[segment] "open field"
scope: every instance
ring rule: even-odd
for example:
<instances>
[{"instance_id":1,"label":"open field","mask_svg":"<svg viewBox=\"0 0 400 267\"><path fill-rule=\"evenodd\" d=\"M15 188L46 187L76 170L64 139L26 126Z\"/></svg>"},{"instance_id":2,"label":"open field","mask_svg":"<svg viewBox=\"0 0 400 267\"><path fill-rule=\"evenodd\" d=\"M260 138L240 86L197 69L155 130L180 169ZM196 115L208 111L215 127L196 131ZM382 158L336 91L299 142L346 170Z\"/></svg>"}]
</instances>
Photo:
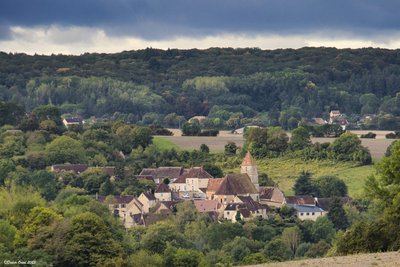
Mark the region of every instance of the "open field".
<instances>
[{"instance_id":1,"label":"open field","mask_svg":"<svg viewBox=\"0 0 400 267\"><path fill-rule=\"evenodd\" d=\"M162 138L171 142L175 144L183 149L199 149L201 144L205 144L212 150L216 150L223 151L226 143L230 141L235 142L238 146L242 146L244 142L242 135L238 134L232 134L228 131L220 131L219 136L215 137L203 137L181 136L181 131L178 129L170 129L174 134L174 136L163 136ZM367 147L370 149L372 157L375 159L381 158L384 154L387 148L394 140L392 139L385 139L385 135L390 131L371 131L377 134L377 139L362 139L362 145ZM311 138L312 142L321 142L319 143L328 142L333 142L336 138ZM370 131L353 131L358 135L366 133Z\"/></svg>"},{"instance_id":2,"label":"open field","mask_svg":"<svg viewBox=\"0 0 400 267\"><path fill-rule=\"evenodd\" d=\"M346 256L338 257L331 257L323 258L292 261L277 263L272 263L256 265L252 265L251 267L319 267L323 266L330 267L369 267L373 266L386 267L390 267L399 266L400 262L400 252L387 252L385 253L380 253L362 254Z\"/></svg>"},{"instance_id":3,"label":"open field","mask_svg":"<svg viewBox=\"0 0 400 267\"><path fill-rule=\"evenodd\" d=\"M294 195L292 188L296 179L301 171L307 171L311 172L314 178L324 175L334 175L342 179L348 187L349 195L353 197L361 196L365 179L375 171L373 165L363 166L357 166L351 163L339 163L331 161L313 161L305 162L300 159L275 158L269 159L257 160L258 173L267 173L269 177L273 179L278 184L280 189L283 190L286 195ZM236 166L233 170L223 164L221 166L224 170L225 173L234 172L240 172L240 166Z\"/></svg>"}]
</instances>

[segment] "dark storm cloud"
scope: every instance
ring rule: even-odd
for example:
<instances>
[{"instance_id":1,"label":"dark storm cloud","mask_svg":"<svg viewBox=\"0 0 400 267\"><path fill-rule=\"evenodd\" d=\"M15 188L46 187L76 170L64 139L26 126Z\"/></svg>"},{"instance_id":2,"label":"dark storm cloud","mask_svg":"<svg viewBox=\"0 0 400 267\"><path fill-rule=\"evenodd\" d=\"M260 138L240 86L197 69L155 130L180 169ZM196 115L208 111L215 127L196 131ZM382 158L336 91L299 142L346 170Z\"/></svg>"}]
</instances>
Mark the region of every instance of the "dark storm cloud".
<instances>
[{"instance_id":1,"label":"dark storm cloud","mask_svg":"<svg viewBox=\"0 0 400 267\"><path fill-rule=\"evenodd\" d=\"M139 0L4 0L0 0L0 7L0 35L7 32L4 25L13 25L29 27L54 25L71 26L86 26L103 28L111 35L134 35L147 39L162 39L174 36L200 36L221 33L231 33L260 34L264 33L297 34L319 31L345 31L360 35L376 34L382 31L395 31L400 29L400 1L396 0L336 0L264 0Z\"/></svg>"}]
</instances>

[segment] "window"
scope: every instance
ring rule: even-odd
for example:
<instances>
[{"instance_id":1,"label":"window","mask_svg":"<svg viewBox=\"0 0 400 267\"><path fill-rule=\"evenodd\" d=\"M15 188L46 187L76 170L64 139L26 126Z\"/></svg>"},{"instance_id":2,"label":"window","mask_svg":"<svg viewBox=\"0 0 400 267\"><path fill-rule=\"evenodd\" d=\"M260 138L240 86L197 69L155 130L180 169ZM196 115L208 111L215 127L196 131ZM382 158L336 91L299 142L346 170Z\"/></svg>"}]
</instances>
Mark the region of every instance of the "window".
<instances>
[{"instance_id":1,"label":"window","mask_svg":"<svg viewBox=\"0 0 400 267\"><path fill-rule=\"evenodd\" d=\"M306 215L309 216L309 212L307 212Z\"/></svg>"},{"instance_id":2,"label":"window","mask_svg":"<svg viewBox=\"0 0 400 267\"><path fill-rule=\"evenodd\" d=\"M122 204L122 208L125 208L125 204Z\"/></svg>"},{"instance_id":3,"label":"window","mask_svg":"<svg viewBox=\"0 0 400 267\"><path fill-rule=\"evenodd\" d=\"M229 215L229 211L228 210L227 215Z\"/></svg>"},{"instance_id":4,"label":"window","mask_svg":"<svg viewBox=\"0 0 400 267\"><path fill-rule=\"evenodd\" d=\"M303 214L305 213L300 213L301 216L305 215Z\"/></svg>"},{"instance_id":5,"label":"window","mask_svg":"<svg viewBox=\"0 0 400 267\"><path fill-rule=\"evenodd\" d=\"M315 215L315 212L312 212L312 215Z\"/></svg>"}]
</instances>

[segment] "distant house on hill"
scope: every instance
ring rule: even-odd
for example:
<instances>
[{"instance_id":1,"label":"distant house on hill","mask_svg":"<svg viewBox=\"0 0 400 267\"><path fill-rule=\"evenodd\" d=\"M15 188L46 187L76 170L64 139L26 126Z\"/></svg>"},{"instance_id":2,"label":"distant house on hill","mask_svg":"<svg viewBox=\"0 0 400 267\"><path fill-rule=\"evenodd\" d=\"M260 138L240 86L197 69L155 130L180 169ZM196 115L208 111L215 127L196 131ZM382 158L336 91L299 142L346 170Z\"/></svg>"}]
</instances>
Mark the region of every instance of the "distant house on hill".
<instances>
[{"instance_id":1,"label":"distant house on hill","mask_svg":"<svg viewBox=\"0 0 400 267\"><path fill-rule=\"evenodd\" d=\"M68 117L63 119L63 123L68 129L68 126L73 125L79 125L83 124L83 122L82 118L78 117Z\"/></svg>"},{"instance_id":2,"label":"distant house on hill","mask_svg":"<svg viewBox=\"0 0 400 267\"><path fill-rule=\"evenodd\" d=\"M345 117L341 114L339 110L332 110L330 113L330 118L329 123L331 124L335 124L340 125L343 130L346 130L347 126L349 125L349 123Z\"/></svg>"},{"instance_id":3,"label":"distant house on hill","mask_svg":"<svg viewBox=\"0 0 400 267\"><path fill-rule=\"evenodd\" d=\"M169 179L171 183L173 182L181 176L185 171L185 169L181 167L159 167L157 168L144 168L141 172L137 177L137 178L144 177L149 178L147 177L152 177L152 178L156 184L160 184L161 183L167 178Z\"/></svg>"}]
</instances>

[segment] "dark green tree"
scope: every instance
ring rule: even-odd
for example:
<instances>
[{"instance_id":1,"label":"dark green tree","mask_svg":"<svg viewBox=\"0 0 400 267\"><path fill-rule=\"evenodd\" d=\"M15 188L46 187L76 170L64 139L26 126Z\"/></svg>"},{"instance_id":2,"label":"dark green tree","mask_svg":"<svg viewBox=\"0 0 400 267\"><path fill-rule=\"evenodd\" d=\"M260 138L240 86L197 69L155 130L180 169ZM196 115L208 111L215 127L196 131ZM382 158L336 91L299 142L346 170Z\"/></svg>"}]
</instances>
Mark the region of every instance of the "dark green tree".
<instances>
[{"instance_id":1,"label":"dark green tree","mask_svg":"<svg viewBox=\"0 0 400 267\"><path fill-rule=\"evenodd\" d=\"M298 177L295 182L293 189L295 193L295 195L309 195L316 194L316 190L311 180L311 173L304 171L298 176Z\"/></svg>"},{"instance_id":2,"label":"dark green tree","mask_svg":"<svg viewBox=\"0 0 400 267\"><path fill-rule=\"evenodd\" d=\"M333 223L336 229L345 229L350 226L345 212L339 198L335 197L331 199L330 208L328 215L329 220Z\"/></svg>"}]
</instances>

